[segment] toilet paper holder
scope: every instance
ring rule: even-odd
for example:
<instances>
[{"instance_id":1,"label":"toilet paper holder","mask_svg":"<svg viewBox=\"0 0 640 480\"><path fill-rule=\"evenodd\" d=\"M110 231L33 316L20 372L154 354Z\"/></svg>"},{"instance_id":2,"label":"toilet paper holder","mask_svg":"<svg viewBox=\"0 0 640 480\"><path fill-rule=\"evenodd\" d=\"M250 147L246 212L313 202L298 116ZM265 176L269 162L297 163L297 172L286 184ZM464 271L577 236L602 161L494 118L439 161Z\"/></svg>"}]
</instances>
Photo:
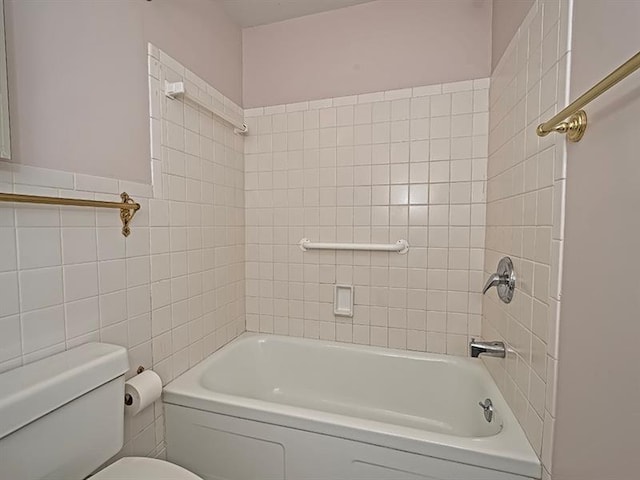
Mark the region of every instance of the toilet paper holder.
<instances>
[{"instance_id":1,"label":"toilet paper holder","mask_svg":"<svg viewBox=\"0 0 640 480\"><path fill-rule=\"evenodd\" d=\"M133 400L132 396L128 393L127 392L124 396L124 403L126 406L130 406L133 404ZM141 374L145 369L145 367L140 365L137 369L137 374Z\"/></svg>"}]
</instances>

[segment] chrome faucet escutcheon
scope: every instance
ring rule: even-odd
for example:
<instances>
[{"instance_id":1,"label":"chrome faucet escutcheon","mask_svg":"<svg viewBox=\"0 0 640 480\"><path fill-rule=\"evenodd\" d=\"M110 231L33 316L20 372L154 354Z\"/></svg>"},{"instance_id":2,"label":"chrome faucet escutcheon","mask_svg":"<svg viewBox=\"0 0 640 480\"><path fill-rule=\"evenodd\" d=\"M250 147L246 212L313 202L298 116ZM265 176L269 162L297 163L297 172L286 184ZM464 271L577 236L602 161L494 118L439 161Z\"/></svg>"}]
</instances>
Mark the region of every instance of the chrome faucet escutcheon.
<instances>
[{"instance_id":1,"label":"chrome faucet escutcheon","mask_svg":"<svg viewBox=\"0 0 640 480\"><path fill-rule=\"evenodd\" d=\"M514 295L516 279L513 267L513 263L509 257L504 257L498 262L497 272L488 279L483 288L482 293L485 294L490 288L495 286L497 289L499 298L505 303L510 303Z\"/></svg>"}]
</instances>

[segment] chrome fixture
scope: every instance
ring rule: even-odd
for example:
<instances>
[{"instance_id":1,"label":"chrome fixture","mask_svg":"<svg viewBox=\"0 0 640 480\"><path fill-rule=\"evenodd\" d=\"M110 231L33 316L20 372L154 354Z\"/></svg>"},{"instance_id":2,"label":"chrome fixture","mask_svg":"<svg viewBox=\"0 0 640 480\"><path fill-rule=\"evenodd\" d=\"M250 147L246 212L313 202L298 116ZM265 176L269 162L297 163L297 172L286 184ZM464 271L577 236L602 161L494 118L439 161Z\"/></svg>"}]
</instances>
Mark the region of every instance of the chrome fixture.
<instances>
[{"instance_id":1,"label":"chrome fixture","mask_svg":"<svg viewBox=\"0 0 640 480\"><path fill-rule=\"evenodd\" d=\"M469 345L470 351L470 356L473 358L477 358L481 355L484 355L493 357L504 358L506 357L506 348L504 342L498 341L485 342L481 341L477 341L473 337Z\"/></svg>"},{"instance_id":2,"label":"chrome fixture","mask_svg":"<svg viewBox=\"0 0 640 480\"><path fill-rule=\"evenodd\" d=\"M482 292L484 295L491 287L496 286L498 291L499 298L505 303L510 303L514 295L516 279L513 267L513 263L509 257L503 257L499 262L496 273L491 276L487 281Z\"/></svg>"},{"instance_id":3,"label":"chrome fixture","mask_svg":"<svg viewBox=\"0 0 640 480\"><path fill-rule=\"evenodd\" d=\"M479 407L480 405L483 409L484 416L486 421L490 423L492 421L494 413L494 409L493 404L490 398L486 398L484 402L479 402Z\"/></svg>"}]
</instances>

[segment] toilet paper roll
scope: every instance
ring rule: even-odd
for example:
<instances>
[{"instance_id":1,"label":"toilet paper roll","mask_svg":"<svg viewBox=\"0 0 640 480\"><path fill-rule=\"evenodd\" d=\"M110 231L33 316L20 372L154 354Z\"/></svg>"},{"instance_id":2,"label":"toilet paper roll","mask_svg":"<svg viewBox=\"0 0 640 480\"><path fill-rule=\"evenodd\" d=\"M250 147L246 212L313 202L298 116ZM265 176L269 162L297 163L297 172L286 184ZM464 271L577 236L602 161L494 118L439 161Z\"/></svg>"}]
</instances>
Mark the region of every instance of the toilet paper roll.
<instances>
[{"instance_id":1,"label":"toilet paper roll","mask_svg":"<svg viewBox=\"0 0 640 480\"><path fill-rule=\"evenodd\" d=\"M130 395L132 400L131 405L125 405L125 411L131 415L136 415L152 403L161 397L162 387L162 382L160 377L153 371L147 370L125 382L125 396Z\"/></svg>"}]
</instances>

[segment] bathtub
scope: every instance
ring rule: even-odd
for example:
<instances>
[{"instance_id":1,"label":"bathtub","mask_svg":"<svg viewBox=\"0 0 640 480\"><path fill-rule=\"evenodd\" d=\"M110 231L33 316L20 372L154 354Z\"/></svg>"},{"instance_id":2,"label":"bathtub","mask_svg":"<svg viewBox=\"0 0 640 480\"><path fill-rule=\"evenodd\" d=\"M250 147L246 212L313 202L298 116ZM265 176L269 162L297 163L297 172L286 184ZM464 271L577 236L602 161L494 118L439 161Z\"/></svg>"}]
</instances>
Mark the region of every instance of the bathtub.
<instances>
[{"instance_id":1,"label":"bathtub","mask_svg":"<svg viewBox=\"0 0 640 480\"><path fill-rule=\"evenodd\" d=\"M164 392L167 452L168 460L181 465L208 480L334 479L339 480L519 480L541 478L541 465L518 423L486 369L479 360L269 335L244 334L166 386ZM479 403L490 397L495 409L493 420L488 423Z\"/></svg>"}]
</instances>

